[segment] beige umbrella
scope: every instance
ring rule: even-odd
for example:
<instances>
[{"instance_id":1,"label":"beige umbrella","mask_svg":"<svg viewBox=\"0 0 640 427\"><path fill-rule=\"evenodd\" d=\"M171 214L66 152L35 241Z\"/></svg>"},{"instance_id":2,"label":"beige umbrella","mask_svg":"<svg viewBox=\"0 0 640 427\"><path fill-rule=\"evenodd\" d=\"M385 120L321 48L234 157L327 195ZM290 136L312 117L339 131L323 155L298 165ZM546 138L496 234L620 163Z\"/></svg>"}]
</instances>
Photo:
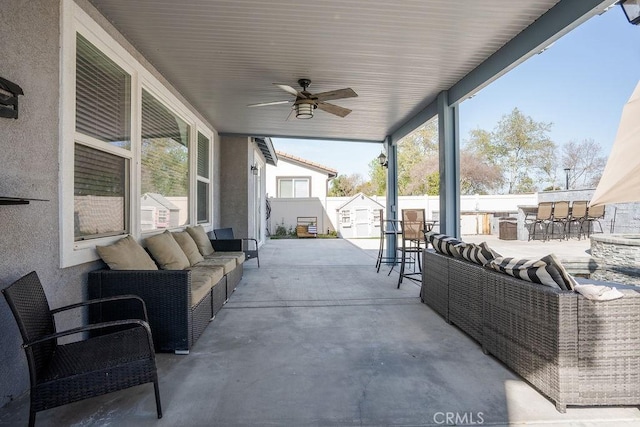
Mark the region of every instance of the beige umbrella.
<instances>
[{"instance_id":1,"label":"beige umbrella","mask_svg":"<svg viewBox=\"0 0 640 427\"><path fill-rule=\"evenodd\" d=\"M617 134L604 171L590 203L591 206L612 203L635 202L640 200L640 82L639 82L627 104L624 106Z\"/></svg>"}]
</instances>

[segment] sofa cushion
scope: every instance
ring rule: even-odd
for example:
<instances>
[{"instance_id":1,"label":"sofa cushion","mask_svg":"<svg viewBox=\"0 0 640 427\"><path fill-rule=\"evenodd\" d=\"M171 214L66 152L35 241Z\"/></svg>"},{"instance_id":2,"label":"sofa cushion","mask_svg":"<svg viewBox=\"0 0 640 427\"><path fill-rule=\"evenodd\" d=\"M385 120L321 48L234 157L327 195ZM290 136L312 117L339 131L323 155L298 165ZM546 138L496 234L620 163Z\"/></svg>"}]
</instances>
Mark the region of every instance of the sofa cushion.
<instances>
[{"instance_id":1,"label":"sofa cushion","mask_svg":"<svg viewBox=\"0 0 640 427\"><path fill-rule=\"evenodd\" d=\"M104 246L96 246L96 250L103 261L113 270L158 270L158 267L143 247L139 245L133 237L128 236L110 245Z\"/></svg>"},{"instance_id":2,"label":"sofa cushion","mask_svg":"<svg viewBox=\"0 0 640 427\"><path fill-rule=\"evenodd\" d=\"M191 266L195 264L204 260L204 258L201 254L195 242L189 233L185 231L180 232L173 232L172 234L174 238L181 248L187 257Z\"/></svg>"},{"instance_id":3,"label":"sofa cushion","mask_svg":"<svg viewBox=\"0 0 640 427\"><path fill-rule=\"evenodd\" d=\"M568 273L562 264L557 258L554 254L550 254L542 259L546 262L554 266L558 271L563 282L559 284L562 290L574 290L574 287L577 283L573 277Z\"/></svg>"},{"instance_id":4,"label":"sofa cushion","mask_svg":"<svg viewBox=\"0 0 640 427\"><path fill-rule=\"evenodd\" d=\"M212 266L216 266L223 267L225 276L236 268L236 263L235 259L231 258L209 258L199 263L194 267Z\"/></svg>"},{"instance_id":5,"label":"sofa cushion","mask_svg":"<svg viewBox=\"0 0 640 427\"><path fill-rule=\"evenodd\" d=\"M205 272L192 271L191 276L191 307L193 307L199 303L212 289L212 281L210 275Z\"/></svg>"},{"instance_id":6,"label":"sofa cushion","mask_svg":"<svg viewBox=\"0 0 640 427\"><path fill-rule=\"evenodd\" d=\"M201 254L205 256L212 254L214 251L209 238L201 225L193 227L190 226L185 229L191 236L195 242Z\"/></svg>"},{"instance_id":7,"label":"sofa cushion","mask_svg":"<svg viewBox=\"0 0 640 427\"><path fill-rule=\"evenodd\" d=\"M433 246L436 252L445 255L453 256L459 258L460 254L458 250L457 245L464 243L453 237L443 234L433 232L425 233L425 236Z\"/></svg>"},{"instance_id":8,"label":"sofa cushion","mask_svg":"<svg viewBox=\"0 0 640 427\"><path fill-rule=\"evenodd\" d=\"M554 265L550 261L549 257L545 257L541 259L523 259L508 257L498 257L489 262L487 266L493 269L517 278L558 289L563 289L561 282L564 286L564 282L560 273Z\"/></svg>"},{"instance_id":9,"label":"sofa cushion","mask_svg":"<svg viewBox=\"0 0 640 427\"><path fill-rule=\"evenodd\" d=\"M147 248L158 263L161 269L168 270L181 270L190 266L189 260L170 232L168 231L149 237L145 240Z\"/></svg>"},{"instance_id":10,"label":"sofa cushion","mask_svg":"<svg viewBox=\"0 0 640 427\"><path fill-rule=\"evenodd\" d=\"M463 242L456 247L461 257L466 260L483 266L495 258L502 256L488 246L486 242L483 242L478 245L474 243L465 243Z\"/></svg>"},{"instance_id":11,"label":"sofa cushion","mask_svg":"<svg viewBox=\"0 0 640 427\"><path fill-rule=\"evenodd\" d=\"M210 277L211 281L212 287L216 285L224 276L224 266L208 265L197 265L188 268L188 270L198 274L204 274Z\"/></svg>"},{"instance_id":12,"label":"sofa cushion","mask_svg":"<svg viewBox=\"0 0 640 427\"><path fill-rule=\"evenodd\" d=\"M245 261L246 257L244 252L228 251L217 251L212 254L205 257L205 259L226 258L230 258L235 259L236 265L240 265Z\"/></svg>"}]
</instances>

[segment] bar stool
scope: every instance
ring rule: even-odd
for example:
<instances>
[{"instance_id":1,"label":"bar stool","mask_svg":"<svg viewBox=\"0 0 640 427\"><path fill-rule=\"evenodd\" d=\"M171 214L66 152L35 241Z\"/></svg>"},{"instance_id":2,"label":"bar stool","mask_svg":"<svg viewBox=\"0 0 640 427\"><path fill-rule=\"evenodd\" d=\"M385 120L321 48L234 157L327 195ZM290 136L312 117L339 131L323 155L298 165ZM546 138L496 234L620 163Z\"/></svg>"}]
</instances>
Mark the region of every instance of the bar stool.
<instances>
[{"instance_id":1,"label":"bar stool","mask_svg":"<svg viewBox=\"0 0 640 427\"><path fill-rule=\"evenodd\" d=\"M387 256L383 256L384 252L385 243L389 236L393 235L397 236L401 234L400 227L399 228L400 221L396 220L384 220L384 210L380 208L379 213L380 242L376 265L377 272L379 272L382 263L384 262L393 261L394 265L397 260L397 242L396 245L396 249L393 250L393 257L391 254L387 254Z\"/></svg>"},{"instance_id":2,"label":"bar stool","mask_svg":"<svg viewBox=\"0 0 640 427\"><path fill-rule=\"evenodd\" d=\"M402 239L400 263L400 273L397 288L399 289L404 277L417 282L421 282L421 260L422 250L426 247L426 243L424 233L426 227L425 220L425 209L402 209ZM413 267L411 272L406 272L406 265L411 263Z\"/></svg>"}]
</instances>

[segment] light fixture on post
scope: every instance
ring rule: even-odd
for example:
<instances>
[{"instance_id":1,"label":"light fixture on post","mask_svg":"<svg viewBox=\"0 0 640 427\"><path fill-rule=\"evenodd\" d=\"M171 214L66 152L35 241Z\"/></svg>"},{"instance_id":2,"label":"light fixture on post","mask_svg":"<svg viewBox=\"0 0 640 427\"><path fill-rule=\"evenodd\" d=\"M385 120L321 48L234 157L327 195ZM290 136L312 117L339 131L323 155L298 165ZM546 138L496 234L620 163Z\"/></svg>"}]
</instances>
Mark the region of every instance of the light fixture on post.
<instances>
[{"instance_id":1,"label":"light fixture on post","mask_svg":"<svg viewBox=\"0 0 640 427\"><path fill-rule=\"evenodd\" d=\"M299 99L294 105L296 113L296 118L301 119L309 119L313 117L313 111L316 107L315 102L311 99Z\"/></svg>"},{"instance_id":2,"label":"light fixture on post","mask_svg":"<svg viewBox=\"0 0 640 427\"><path fill-rule=\"evenodd\" d=\"M619 3L624 12L626 17L630 23L636 25L640 24L640 0L621 0Z\"/></svg>"},{"instance_id":3,"label":"light fixture on post","mask_svg":"<svg viewBox=\"0 0 640 427\"><path fill-rule=\"evenodd\" d=\"M251 165L251 170L253 175L258 175L258 168L256 164L252 164L254 165Z\"/></svg>"},{"instance_id":4,"label":"light fixture on post","mask_svg":"<svg viewBox=\"0 0 640 427\"><path fill-rule=\"evenodd\" d=\"M378 157L378 160L379 164L383 167L388 168L388 161L386 156L383 151Z\"/></svg>"},{"instance_id":5,"label":"light fixture on post","mask_svg":"<svg viewBox=\"0 0 640 427\"><path fill-rule=\"evenodd\" d=\"M569 174L571 170L571 168L567 168L569 167L565 168L564 168L566 179L566 184L565 189L568 190L569 188Z\"/></svg>"}]
</instances>

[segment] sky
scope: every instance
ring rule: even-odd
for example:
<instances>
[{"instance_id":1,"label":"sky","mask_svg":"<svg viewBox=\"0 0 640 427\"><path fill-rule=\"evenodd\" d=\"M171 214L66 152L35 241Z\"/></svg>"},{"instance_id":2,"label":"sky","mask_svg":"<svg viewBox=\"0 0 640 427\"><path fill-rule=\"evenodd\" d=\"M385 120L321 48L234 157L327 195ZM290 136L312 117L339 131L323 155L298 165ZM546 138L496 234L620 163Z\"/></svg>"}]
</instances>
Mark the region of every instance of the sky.
<instances>
[{"instance_id":1,"label":"sky","mask_svg":"<svg viewBox=\"0 0 640 427\"><path fill-rule=\"evenodd\" d=\"M630 25L618 5L603 14L592 18L557 41L542 53L532 57L460 104L460 126L461 142L464 146L470 131L477 128L492 131L501 118L517 107L523 114L539 122L552 123L550 137L559 146L570 141L592 139L603 147L602 154L607 157L615 138L622 109L640 80L640 26ZM282 139L272 139L276 149L337 169L339 174L349 175L357 173L368 179L370 161L381 153L382 145L333 141Z\"/></svg>"}]
</instances>

